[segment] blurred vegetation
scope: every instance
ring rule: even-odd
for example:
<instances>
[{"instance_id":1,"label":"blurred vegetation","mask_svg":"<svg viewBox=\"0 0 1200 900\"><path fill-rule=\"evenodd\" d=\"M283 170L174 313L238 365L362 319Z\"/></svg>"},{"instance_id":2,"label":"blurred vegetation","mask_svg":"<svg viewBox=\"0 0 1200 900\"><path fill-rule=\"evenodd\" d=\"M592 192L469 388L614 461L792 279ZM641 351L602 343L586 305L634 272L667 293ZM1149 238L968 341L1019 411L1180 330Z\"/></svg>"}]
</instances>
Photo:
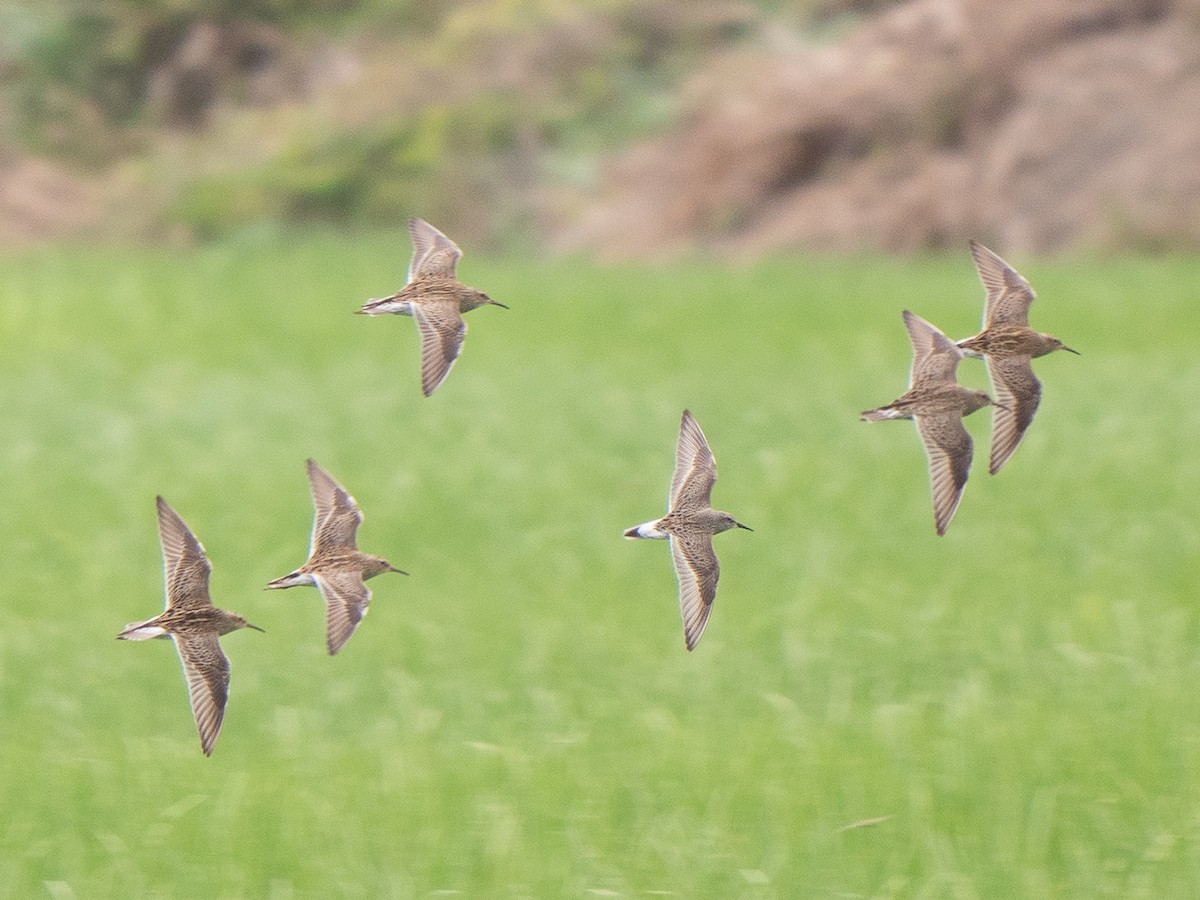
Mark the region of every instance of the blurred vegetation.
<instances>
[{"instance_id":1,"label":"blurred vegetation","mask_svg":"<svg viewBox=\"0 0 1200 900\"><path fill-rule=\"evenodd\" d=\"M141 2L25 0L0 12L0 74L17 148L102 174L124 164L125 176L154 182L125 186L138 200L141 228L154 234L180 222L194 237L214 237L264 220L366 226L393 221L417 208L452 225L470 217L482 200L500 211L491 222L473 222L476 239L506 229L529 210L528 193L544 184L552 191L589 181L601 156L667 120L677 85L707 56L775 23L798 27L871 10L880 0L781 0L695 4L687 0L593 0L576 4L553 0L145 0ZM196 150L173 158L178 171L167 174L154 164L128 165L191 139ZM349 58L359 69L357 80L345 87L326 61ZM233 111L261 118L250 139L232 127ZM309 114L275 115L280 108L309 108Z\"/></svg>"},{"instance_id":2,"label":"blurred vegetation","mask_svg":"<svg viewBox=\"0 0 1200 900\"><path fill-rule=\"evenodd\" d=\"M179 249L49 247L6 255L0 286L0 406L5 412L0 458L7 515L0 517L0 709L4 710L0 898L590 898L891 898L895 900L1193 898L1200 868L1200 691L1198 419L1185 413L1200 390L1195 257L1067 260L1021 267L1041 294L1036 321L1087 353L1036 361L1046 392L1028 437L999 477L986 475L987 413L967 418L978 459L947 536L934 535L924 454L911 426L856 422L856 411L902 391L911 352L897 312L908 305L960 334L976 322L979 285L965 253L894 259L806 257L733 268L698 260L651 268L469 257L466 276L513 310L475 311L461 362L431 400L418 391L419 342L411 322L353 317L356 302L392 286L404 266L398 230L358 236L327 234ZM234 671L226 725L212 759L201 756L173 648L112 640L121 624L160 609L163 581L152 499L161 491L197 531L213 558L213 597L268 630L223 640ZM668 548L622 541L619 530L661 511L680 409L693 405L722 465L715 498L757 529L717 537L723 575L713 618L697 652L684 651ZM309 454L328 467L364 505L363 548L389 555L414 574L375 579L373 609L345 652L326 657L318 591L264 592L260 586L303 560L312 513L301 460ZM959 377L985 387L984 365L964 359Z\"/></svg>"},{"instance_id":3,"label":"blurred vegetation","mask_svg":"<svg viewBox=\"0 0 1200 900\"><path fill-rule=\"evenodd\" d=\"M119 0L87 0L68 4L33 3L26 6L26 14L37 24L20 51L20 75L16 90L25 140L35 149L100 161L130 146L116 139L122 129L138 123L145 104L150 77L178 48L192 26L201 21L291 24L344 15L359 3L355 0L169 0L130 3Z\"/></svg>"}]
</instances>

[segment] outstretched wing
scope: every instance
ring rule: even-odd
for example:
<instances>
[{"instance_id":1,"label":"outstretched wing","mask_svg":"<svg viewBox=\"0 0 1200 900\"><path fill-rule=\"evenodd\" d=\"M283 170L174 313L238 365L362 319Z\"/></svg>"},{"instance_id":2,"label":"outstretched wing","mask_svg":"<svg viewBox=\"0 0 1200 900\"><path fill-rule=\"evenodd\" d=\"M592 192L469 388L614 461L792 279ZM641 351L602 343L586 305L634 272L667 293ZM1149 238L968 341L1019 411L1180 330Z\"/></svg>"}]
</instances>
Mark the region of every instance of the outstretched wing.
<instances>
[{"instance_id":1,"label":"outstretched wing","mask_svg":"<svg viewBox=\"0 0 1200 900\"><path fill-rule=\"evenodd\" d=\"M990 474L996 474L1016 449L1033 419L1040 402L1041 384L1034 374L1028 357L988 357L988 366L996 397L996 407L993 414L989 469Z\"/></svg>"},{"instance_id":2,"label":"outstretched wing","mask_svg":"<svg viewBox=\"0 0 1200 900\"><path fill-rule=\"evenodd\" d=\"M407 276L408 283L416 277L432 278L436 277L455 278L457 260L461 257L461 251L454 243L436 228L418 217L411 217L408 226L414 249Z\"/></svg>"},{"instance_id":3,"label":"outstretched wing","mask_svg":"<svg viewBox=\"0 0 1200 900\"><path fill-rule=\"evenodd\" d=\"M928 460L936 530L939 535L944 535L961 499L972 461L972 440L957 412L942 415L916 416L915 420L924 444Z\"/></svg>"},{"instance_id":4,"label":"outstretched wing","mask_svg":"<svg viewBox=\"0 0 1200 900\"><path fill-rule=\"evenodd\" d=\"M684 631L686 648L690 651L696 646L706 626L716 592L719 575L719 564L712 545L712 535L705 533L690 533L685 535L670 534L669 542L679 585L679 601Z\"/></svg>"},{"instance_id":5,"label":"outstretched wing","mask_svg":"<svg viewBox=\"0 0 1200 900\"><path fill-rule=\"evenodd\" d=\"M354 633L368 609L371 593L359 572L344 571L325 574L314 574L314 579L323 596L326 606L327 646L330 655L336 654Z\"/></svg>"},{"instance_id":6,"label":"outstretched wing","mask_svg":"<svg viewBox=\"0 0 1200 900\"><path fill-rule=\"evenodd\" d=\"M180 657L189 692L190 702L204 754L210 756L221 728L227 701L230 669L229 664L220 647L217 633L210 632L204 634L172 635Z\"/></svg>"},{"instance_id":7,"label":"outstretched wing","mask_svg":"<svg viewBox=\"0 0 1200 900\"><path fill-rule=\"evenodd\" d=\"M337 549L356 548L356 534L363 517L355 500L325 471L311 458L306 463L311 492L315 508L314 524L310 548L310 556Z\"/></svg>"},{"instance_id":8,"label":"outstretched wing","mask_svg":"<svg viewBox=\"0 0 1200 900\"><path fill-rule=\"evenodd\" d=\"M706 507L710 504L711 492L717 476L715 460L705 436L690 411L684 409L676 451L676 462L669 497L668 510L681 510Z\"/></svg>"},{"instance_id":9,"label":"outstretched wing","mask_svg":"<svg viewBox=\"0 0 1200 900\"><path fill-rule=\"evenodd\" d=\"M956 344L932 324L905 309L902 316L914 350L914 355L911 373L910 386L937 381L955 381L958 362L964 355Z\"/></svg>"},{"instance_id":10,"label":"outstretched wing","mask_svg":"<svg viewBox=\"0 0 1200 900\"><path fill-rule=\"evenodd\" d=\"M428 301L413 305L413 316L421 337L421 380L423 395L430 396L448 375L461 351L467 328L455 301Z\"/></svg>"},{"instance_id":11,"label":"outstretched wing","mask_svg":"<svg viewBox=\"0 0 1200 900\"><path fill-rule=\"evenodd\" d=\"M156 500L160 538L164 560L164 573L166 592L166 609L212 606L209 590L210 563L201 544L181 518L166 502L162 497L158 496Z\"/></svg>"},{"instance_id":12,"label":"outstretched wing","mask_svg":"<svg viewBox=\"0 0 1200 900\"><path fill-rule=\"evenodd\" d=\"M1000 257L976 241L972 240L968 244L986 294L983 324L985 328L998 323L1013 323L1027 326L1029 308L1036 296L1029 283Z\"/></svg>"}]
</instances>

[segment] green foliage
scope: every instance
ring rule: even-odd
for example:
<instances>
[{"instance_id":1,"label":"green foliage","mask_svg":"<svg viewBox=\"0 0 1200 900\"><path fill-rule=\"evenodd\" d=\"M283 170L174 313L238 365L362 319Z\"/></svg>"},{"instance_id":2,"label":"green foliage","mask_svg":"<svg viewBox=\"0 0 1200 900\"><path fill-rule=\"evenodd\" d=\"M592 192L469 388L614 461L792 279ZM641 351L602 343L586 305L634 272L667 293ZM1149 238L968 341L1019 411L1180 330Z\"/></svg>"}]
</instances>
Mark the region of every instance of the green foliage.
<instances>
[{"instance_id":1,"label":"green foliage","mask_svg":"<svg viewBox=\"0 0 1200 900\"><path fill-rule=\"evenodd\" d=\"M44 5L29 5L30 18L41 21L24 44L19 58L23 74L14 87L22 115L24 140L35 149L95 164L107 162L141 145L137 127L142 125L150 78L155 68L171 57L191 26L199 22L264 23L290 29L341 20L359 10L361 0L143 0L135 4L117 0L75 0L60 10Z\"/></svg>"},{"instance_id":2,"label":"green foliage","mask_svg":"<svg viewBox=\"0 0 1200 900\"><path fill-rule=\"evenodd\" d=\"M188 185L171 215L204 239L237 231L263 219L295 223L382 224L405 220L416 209L441 220L459 218L495 199L495 189L488 180L490 156L508 151L515 140L511 118L490 102L449 106L429 105L416 114L352 131L339 131L317 138L306 135L282 152L271 164L252 171L199 178Z\"/></svg>"},{"instance_id":3,"label":"green foliage","mask_svg":"<svg viewBox=\"0 0 1200 900\"><path fill-rule=\"evenodd\" d=\"M1200 575L1197 447L1194 259L1019 264L1039 292L1033 320L1083 351L1036 361L1046 394L1030 435L999 477L986 475L987 413L969 418L978 461L947 537L934 536L923 453L909 423L860 424L856 414L903 391L910 354L898 311L908 306L957 336L976 326L981 293L966 254L920 260L782 261L748 270L693 264L653 270L489 261L467 249L460 274L513 308L473 311L463 358L433 399L420 397L412 322L351 316L359 301L397 286L410 248L401 234L238 241L186 253L72 250L9 254L0 268L0 408L4 408L0 671L4 766L0 767L0 896L515 896L672 893L684 897L1186 897L1197 882L1200 727L1195 586ZM213 560L213 597L268 630L225 637L233 678L226 726L211 760L201 756L172 647L113 641L119 628L160 608L161 568L152 509L161 492L196 530ZM684 652L667 547L621 540L621 530L662 510L682 407L698 415L721 465L714 500L757 530L717 536L723 580L709 629L695 653ZM302 461L311 454L347 485L367 512L360 543L413 573L375 579L372 613L339 657L324 656L320 600L312 589L265 593L260 586L303 561L312 516ZM962 380L984 386L983 367L965 360Z\"/></svg>"}]
</instances>

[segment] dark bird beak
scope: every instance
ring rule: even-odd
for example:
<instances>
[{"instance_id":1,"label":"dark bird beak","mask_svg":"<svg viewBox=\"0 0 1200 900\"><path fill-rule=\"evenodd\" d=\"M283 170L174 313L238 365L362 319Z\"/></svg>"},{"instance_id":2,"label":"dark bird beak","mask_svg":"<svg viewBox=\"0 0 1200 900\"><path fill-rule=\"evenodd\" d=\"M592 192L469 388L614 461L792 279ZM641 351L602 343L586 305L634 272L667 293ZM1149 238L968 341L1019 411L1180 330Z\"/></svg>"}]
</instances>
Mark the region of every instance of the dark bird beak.
<instances>
[{"instance_id":1,"label":"dark bird beak","mask_svg":"<svg viewBox=\"0 0 1200 900\"><path fill-rule=\"evenodd\" d=\"M752 531L755 530L739 522L735 522L736 527L745 530Z\"/></svg>"},{"instance_id":2,"label":"dark bird beak","mask_svg":"<svg viewBox=\"0 0 1200 900\"><path fill-rule=\"evenodd\" d=\"M246 627L260 632L265 633L265 630L255 625L251 624L247 622Z\"/></svg>"},{"instance_id":3,"label":"dark bird beak","mask_svg":"<svg viewBox=\"0 0 1200 900\"><path fill-rule=\"evenodd\" d=\"M1081 355L1078 351L1063 344L1062 349L1076 355Z\"/></svg>"},{"instance_id":4,"label":"dark bird beak","mask_svg":"<svg viewBox=\"0 0 1200 900\"><path fill-rule=\"evenodd\" d=\"M410 575L408 572L389 565L388 571L397 573L401 574Z\"/></svg>"},{"instance_id":5,"label":"dark bird beak","mask_svg":"<svg viewBox=\"0 0 1200 900\"><path fill-rule=\"evenodd\" d=\"M353 310L354 315L355 314L367 314L365 310L361 308Z\"/></svg>"},{"instance_id":6,"label":"dark bird beak","mask_svg":"<svg viewBox=\"0 0 1200 900\"><path fill-rule=\"evenodd\" d=\"M498 306L504 309L508 310L509 308L508 306L495 300L491 300L491 304Z\"/></svg>"}]
</instances>

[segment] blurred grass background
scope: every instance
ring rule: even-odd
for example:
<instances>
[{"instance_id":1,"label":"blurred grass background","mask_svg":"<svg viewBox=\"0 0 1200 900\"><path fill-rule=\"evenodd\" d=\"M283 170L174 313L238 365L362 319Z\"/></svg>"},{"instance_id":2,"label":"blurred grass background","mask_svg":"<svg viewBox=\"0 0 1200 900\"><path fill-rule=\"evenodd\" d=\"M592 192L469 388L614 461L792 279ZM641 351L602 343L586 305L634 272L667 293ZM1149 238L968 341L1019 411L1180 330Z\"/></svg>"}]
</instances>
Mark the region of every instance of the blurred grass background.
<instances>
[{"instance_id":1,"label":"blurred grass background","mask_svg":"<svg viewBox=\"0 0 1200 900\"><path fill-rule=\"evenodd\" d=\"M986 476L987 414L969 418L979 460L948 536L934 536L923 452L910 424L862 425L856 414L903 391L911 352L898 313L907 306L958 337L976 328L982 296L966 253L909 259L787 259L745 269L700 263L625 268L467 256L459 274L513 308L473 312L461 361L433 399L420 397L412 322L351 316L361 301L397 286L410 248L398 230L371 236L251 236L184 251L51 247L5 254L0 281L1 554L0 655L0 896L571 896L1186 897L1200 880L1197 828L1197 526L1195 312L1193 258L1014 261L1040 292L1033 321L1083 352L1037 360L1046 395L1029 437L999 477ZM212 557L214 600L267 629L224 639L234 674L226 725L212 759L202 758L172 648L112 640L123 624L157 612L163 593L152 497L161 492L195 530ZM687 405L705 428L722 471L713 499L757 530L716 538L724 575L710 627L695 654L684 652L667 548L622 541L621 530L663 509L680 411ZM342 655L325 657L317 592L264 593L260 586L303 561L312 518L302 460L310 454L342 481L366 510L359 543L413 573L375 580L372 613ZM986 387L982 365L964 361L962 380Z\"/></svg>"},{"instance_id":2,"label":"blurred grass background","mask_svg":"<svg viewBox=\"0 0 1200 900\"><path fill-rule=\"evenodd\" d=\"M934 536L924 455L910 424L862 425L856 415L904 390L911 351L898 314L907 306L958 338L976 330L982 295L966 252L902 258L786 256L739 268L678 252L672 265L612 267L540 255L560 225L583 219L587 193L625 149L678 123L707 102L688 79L726 53L793 62L894 2L887 0L760 0L752 3L277 0L65 3L23 0L0 9L0 598L0 897L639 896L721 897L1193 897L1199 877L1197 781L1197 473L1195 255L1129 255L1130 249L1188 248L1186 221L1131 222L1109 256L1038 259L996 244L1039 290L1033 321L1083 352L1038 360L1044 403L1026 441L998 478L986 476L987 413L968 419L980 459L948 536ZM225 639L234 677L225 729L212 759L202 758L171 647L116 643L118 629L161 608L161 561L152 508L156 492L167 497L209 549L214 600L268 630ZM716 538L724 574L713 619L697 652L685 653L667 548L621 541L621 530L662 511L682 408L702 422L722 470L713 501L757 530ZM433 399L420 397L412 322L351 316L363 299L396 289L411 249L400 223L413 213L434 221L468 250L460 275L512 309L473 312L463 358ZM360 544L414 574L373 580L374 610L343 654L327 658L317 591L263 592L261 586L304 560L312 515L302 460L311 455L343 482L367 512ZM1093 2L1078 21L1139 47L1191 15L1186 4L1139 4L1110 14ZM930 106L934 157L978 168L953 124L989 78ZM807 136L763 105L758 125L804 158ZM1069 56L1077 36L1012 8L1013 19ZM1016 58L1004 89L1019 95L1037 64ZM952 218L933 238L951 247L970 222ZM1123 214L1116 194L1088 211L1099 222ZM966 360L959 377L985 388L983 366ZM886 140L862 147L869 162L897 152ZM708 72L759 71L734 55ZM1163 183L1161 197L1187 196L1187 182Z\"/></svg>"}]
</instances>

